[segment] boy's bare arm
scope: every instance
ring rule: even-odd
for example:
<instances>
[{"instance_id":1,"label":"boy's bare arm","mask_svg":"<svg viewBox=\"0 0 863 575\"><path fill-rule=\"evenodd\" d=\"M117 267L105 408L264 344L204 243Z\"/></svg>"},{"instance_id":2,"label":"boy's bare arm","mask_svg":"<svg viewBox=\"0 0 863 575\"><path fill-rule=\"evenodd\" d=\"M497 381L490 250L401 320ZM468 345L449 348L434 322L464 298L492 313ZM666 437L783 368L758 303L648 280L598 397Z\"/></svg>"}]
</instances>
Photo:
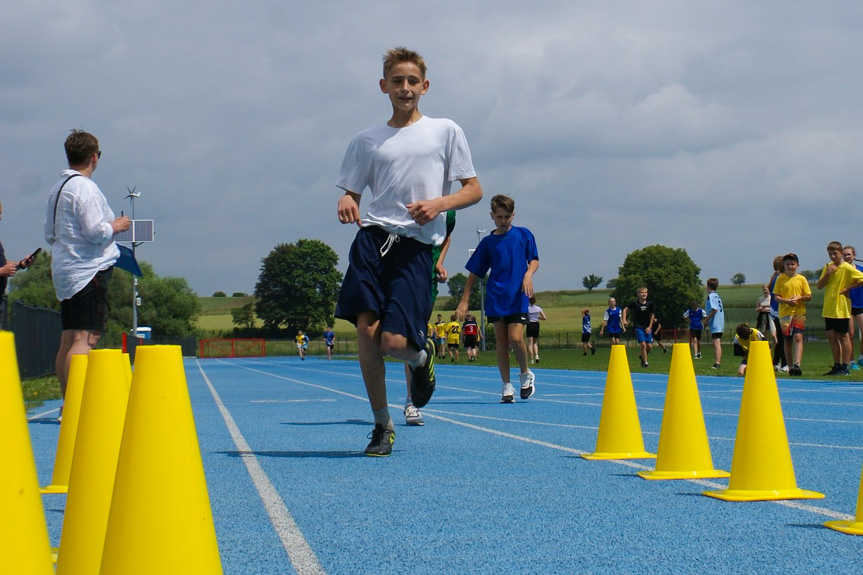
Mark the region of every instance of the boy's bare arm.
<instances>
[{"instance_id":1,"label":"boy's bare arm","mask_svg":"<svg viewBox=\"0 0 863 575\"><path fill-rule=\"evenodd\" d=\"M458 321L463 321L467 311L468 310L470 294L478 276L472 272L470 272L465 284L464 292L455 312Z\"/></svg>"},{"instance_id":2,"label":"boy's bare arm","mask_svg":"<svg viewBox=\"0 0 863 575\"><path fill-rule=\"evenodd\" d=\"M425 225L442 213L451 210L458 210L475 204L482 199L482 190L477 177L460 180L462 188L458 191L450 195L412 203L406 205L410 216L418 225Z\"/></svg>"},{"instance_id":3,"label":"boy's bare arm","mask_svg":"<svg viewBox=\"0 0 863 575\"><path fill-rule=\"evenodd\" d=\"M835 273L838 268L835 264L831 263L826 266L823 271L816 283L817 289L822 289L826 286L829 281L830 277Z\"/></svg>"},{"instance_id":4,"label":"boy's bare arm","mask_svg":"<svg viewBox=\"0 0 863 575\"><path fill-rule=\"evenodd\" d=\"M343 224L355 223L362 228L360 210L359 208L361 195L347 190L344 195L339 199L337 212L339 221Z\"/></svg>"},{"instance_id":5,"label":"boy's bare arm","mask_svg":"<svg viewBox=\"0 0 863 575\"><path fill-rule=\"evenodd\" d=\"M533 297L534 293L532 278L535 273L538 269L539 265L539 260L533 260L528 264L528 269L524 276L523 281L522 287L523 291L527 297Z\"/></svg>"}]
</instances>

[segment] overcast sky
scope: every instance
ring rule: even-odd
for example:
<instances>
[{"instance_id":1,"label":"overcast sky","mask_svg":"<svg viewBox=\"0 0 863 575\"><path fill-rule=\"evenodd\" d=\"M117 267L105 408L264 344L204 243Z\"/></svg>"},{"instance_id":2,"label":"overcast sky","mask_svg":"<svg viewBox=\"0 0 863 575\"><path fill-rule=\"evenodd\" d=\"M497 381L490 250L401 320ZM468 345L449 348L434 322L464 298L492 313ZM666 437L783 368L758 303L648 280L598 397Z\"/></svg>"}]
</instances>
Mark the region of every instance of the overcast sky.
<instances>
[{"instance_id":1,"label":"overcast sky","mask_svg":"<svg viewBox=\"0 0 863 575\"><path fill-rule=\"evenodd\" d=\"M391 106L378 88L383 51L399 44L415 49L427 59L430 88L419 107L425 115L451 118L464 128L486 196L479 205L460 212L447 267L451 274L461 271L480 229L491 230L487 200L501 192L516 199L516 221L536 234L542 266L535 279L536 290L581 289L581 277L592 273L611 280L629 252L655 243L687 250L705 278L717 276L723 284L740 271L750 283L768 280L773 256L795 250L806 270L826 263L825 245L833 239L863 247L859 210L863 169L863 4L856 2L736 1L508 1L362 2L208 1L6 0L0 6L0 164L2 170L0 235L10 258L23 257L41 244L46 197L65 165L63 142L72 127L93 132L104 154L94 177L115 211L130 213L126 187L137 186L136 218L154 219L158 239L137 249L161 276L183 276L199 294L253 292L263 258L278 244L311 237L327 242L339 255L343 272L355 228L337 222L335 181L347 143L360 129L388 120Z\"/></svg>"}]
</instances>

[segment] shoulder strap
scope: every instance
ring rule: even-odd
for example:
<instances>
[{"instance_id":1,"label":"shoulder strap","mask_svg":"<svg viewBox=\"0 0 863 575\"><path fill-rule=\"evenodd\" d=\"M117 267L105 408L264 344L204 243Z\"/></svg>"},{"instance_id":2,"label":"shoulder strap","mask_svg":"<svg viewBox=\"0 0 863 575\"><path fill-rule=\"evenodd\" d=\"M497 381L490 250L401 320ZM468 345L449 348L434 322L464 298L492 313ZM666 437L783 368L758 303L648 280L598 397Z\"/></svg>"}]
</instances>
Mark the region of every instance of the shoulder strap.
<instances>
[{"instance_id":1,"label":"shoulder strap","mask_svg":"<svg viewBox=\"0 0 863 575\"><path fill-rule=\"evenodd\" d=\"M77 176L80 176L80 174L73 174L68 177L61 185L59 189L55 198L54 215L54 224L56 227L56 218L58 206L59 198L64 186L68 183L68 181Z\"/></svg>"}]
</instances>

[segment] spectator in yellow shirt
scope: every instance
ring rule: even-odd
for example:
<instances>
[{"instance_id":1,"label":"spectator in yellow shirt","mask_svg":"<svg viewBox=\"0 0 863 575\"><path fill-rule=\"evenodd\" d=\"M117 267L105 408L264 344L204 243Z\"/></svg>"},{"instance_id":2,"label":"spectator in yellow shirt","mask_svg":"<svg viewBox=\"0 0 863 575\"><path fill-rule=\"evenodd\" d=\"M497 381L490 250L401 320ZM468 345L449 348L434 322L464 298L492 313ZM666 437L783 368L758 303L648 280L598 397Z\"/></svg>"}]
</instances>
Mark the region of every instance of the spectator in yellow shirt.
<instances>
[{"instance_id":1,"label":"spectator in yellow shirt","mask_svg":"<svg viewBox=\"0 0 863 575\"><path fill-rule=\"evenodd\" d=\"M790 365L788 373L793 376L803 375L800 365L802 359L803 343L803 336L806 320L806 307L805 302L812 299L811 291L807 279L797 273L799 266L799 260L797 255L793 253L788 253L783 258L784 273L778 277L773 289L774 298L779 304L779 318L784 338L784 343L787 361Z\"/></svg>"},{"instance_id":2,"label":"spectator in yellow shirt","mask_svg":"<svg viewBox=\"0 0 863 575\"><path fill-rule=\"evenodd\" d=\"M851 304L847 293L850 289L863 285L863 273L844 260L842 255L843 245L836 241L827 244L827 252L831 261L825 265L817 284L818 289L825 289L822 316L825 322L826 334L833 355L834 365L825 375L850 375L849 365L852 359L853 347L849 332L851 313Z\"/></svg>"}]
</instances>

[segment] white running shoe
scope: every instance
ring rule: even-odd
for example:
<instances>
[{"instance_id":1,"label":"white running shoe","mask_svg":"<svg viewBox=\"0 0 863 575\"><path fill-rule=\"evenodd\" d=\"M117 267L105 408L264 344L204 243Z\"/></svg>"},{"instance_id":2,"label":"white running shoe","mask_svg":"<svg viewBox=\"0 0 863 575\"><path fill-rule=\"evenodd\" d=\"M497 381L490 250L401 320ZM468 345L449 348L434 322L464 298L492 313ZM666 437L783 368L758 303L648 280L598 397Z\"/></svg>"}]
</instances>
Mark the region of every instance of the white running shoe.
<instances>
[{"instance_id":1,"label":"white running shoe","mask_svg":"<svg viewBox=\"0 0 863 575\"><path fill-rule=\"evenodd\" d=\"M405 423L409 426L424 426L424 419L420 411L412 404L408 404L410 405L405 406L404 411Z\"/></svg>"},{"instance_id":2,"label":"white running shoe","mask_svg":"<svg viewBox=\"0 0 863 575\"><path fill-rule=\"evenodd\" d=\"M525 373L520 375L521 388L520 393L521 399L525 400L533 396L535 392L535 374L529 370Z\"/></svg>"},{"instance_id":3,"label":"white running shoe","mask_svg":"<svg viewBox=\"0 0 863 575\"><path fill-rule=\"evenodd\" d=\"M514 403L514 396L515 390L513 386L509 383L504 383L502 387L502 392L501 403Z\"/></svg>"}]
</instances>

